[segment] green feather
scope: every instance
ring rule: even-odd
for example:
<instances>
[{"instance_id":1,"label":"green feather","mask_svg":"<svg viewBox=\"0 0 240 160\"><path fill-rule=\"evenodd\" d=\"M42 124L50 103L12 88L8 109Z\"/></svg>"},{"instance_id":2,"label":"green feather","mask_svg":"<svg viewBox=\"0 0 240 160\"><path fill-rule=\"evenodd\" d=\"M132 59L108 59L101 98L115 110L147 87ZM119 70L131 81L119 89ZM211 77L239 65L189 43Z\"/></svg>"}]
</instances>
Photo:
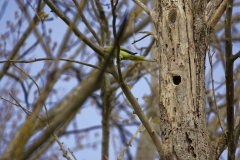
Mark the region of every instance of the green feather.
<instances>
[{"instance_id":1,"label":"green feather","mask_svg":"<svg viewBox=\"0 0 240 160\"><path fill-rule=\"evenodd\" d=\"M152 62L157 62L154 60L145 59L145 57L143 56L136 56L137 53L135 53L121 46L120 47L120 59L123 60L131 60L137 62L145 61ZM114 47L115 46L106 46L105 48L104 46L104 51L109 54L111 53ZM116 59L117 55L117 48L116 46L114 50L113 57L115 57Z\"/></svg>"}]
</instances>

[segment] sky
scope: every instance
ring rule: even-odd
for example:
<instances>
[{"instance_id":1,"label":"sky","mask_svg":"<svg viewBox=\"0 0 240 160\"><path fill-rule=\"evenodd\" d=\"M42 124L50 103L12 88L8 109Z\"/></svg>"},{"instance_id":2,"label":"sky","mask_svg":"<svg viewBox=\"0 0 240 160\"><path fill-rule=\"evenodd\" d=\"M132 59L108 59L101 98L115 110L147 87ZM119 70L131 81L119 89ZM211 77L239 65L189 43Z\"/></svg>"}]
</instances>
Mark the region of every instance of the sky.
<instances>
[{"instance_id":1,"label":"sky","mask_svg":"<svg viewBox=\"0 0 240 160\"><path fill-rule=\"evenodd\" d=\"M82 133L85 138L81 141L85 148L77 152L71 147L75 145L76 137L71 134L65 138L60 137L60 140L65 144L66 148L70 148L74 151L75 156L80 160L86 160L99 159L101 156L101 129L97 129L86 134ZM101 126L101 110L95 106L91 104L89 100L86 101L80 112L74 119L75 124L71 123L68 127L68 131L74 130L73 126L77 124L77 129L84 129L93 126ZM50 45L56 42L60 45L62 38L66 31L67 27L65 23L61 19L57 17L52 13L48 7L45 7L44 11L49 14L49 18L54 18L54 20L45 22L47 34L51 35L51 40ZM16 22L15 17L16 10L21 17L20 11L15 2L16 1L10 0L0 20L0 33L1 35L7 31L9 31L6 22L11 20L12 24ZM48 98L47 102L54 102L58 101L73 89L79 82L74 78L69 81L67 85L62 85L61 80L53 87L58 89L58 93L55 95ZM119 145L115 139L120 138L116 129L113 129L110 134L110 150L109 159L116 159L116 157L124 146ZM146 84L146 80L140 80L132 89L133 94L138 98L140 104L144 104L143 96L150 93L150 90L148 86L143 88ZM29 74L34 77L35 77L40 70L45 67L42 62L37 62L33 64L29 64ZM34 54L30 54L27 58L41 58L45 57L44 52L42 48L38 46L33 50ZM24 47L19 51L23 52L25 50L37 40L34 34L32 34L26 41L25 47ZM39 95L35 93L36 89L35 87L30 95L29 99L30 103L33 103L35 98ZM23 33L28 25L28 21L25 19L19 32ZM7 50L11 51L11 47L17 42L11 41L7 41ZM6 77L1 80L0 89L6 88L3 83L9 80ZM137 126L127 126L128 130L133 133L135 132ZM138 144L134 142L130 148L131 152L134 154L136 150L135 146ZM71 49L65 53L65 57L69 57L76 47ZM56 143L51 147L56 150L59 150L59 147ZM90 68L84 66L85 73L89 73ZM122 122L129 117L124 116L120 116ZM44 80L43 82L39 81L38 84L41 88L44 84ZM28 11L34 15L32 10L29 6ZM45 154L52 155L51 150ZM41 23L38 28L40 31L42 28ZM72 36L73 41L76 41L76 37ZM4 1L0 1L0 5L1 7ZM51 33L48 33L49 29L52 29ZM93 60L90 64L96 64ZM17 37L17 32L13 36ZM33 141L38 136L32 138ZM61 154L58 155L62 155L61 151L57 151ZM0 67L4 66L0 63ZM66 77L62 76L61 78L63 79ZM22 112L23 116L26 113ZM81 57L77 57L81 60ZM23 117L22 121L23 123L24 119ZM88 122L86 123L80 123L82 122ZM60 159L64 159L62 156ZM118 93L121 91L119 89ZM47 105L48 109L50 107ZM17 110L20 112L22 110ZM129 140L131 138L128 136ZM12 86L8 86L9 88ZM23 98L23 96L19 96Z\"/></svg>"},{"instance_id":2,"label":"sky","mask_svg":"<svg viewBox=\"0 0 240 160\"><path fill-rule=\"evenodd\" d=\"M70 124L67 130L72 131L77 123L78 129L82 129L87 128L93 126L101 126L101 111L88 100L84 105L79 114L75 117L74 122ZM83 133L84 139L82 142L87 149L84 149L74 153L76 157L80 160L86 160L99 159L101 156L101 129L97 129L87 134L87 135ZM67 27L65 23L61 19L57 17L52 13L48 7L45 7L44 11L50 15L48 16L55 19L52 21L45 22L46 30L52 29L51 33L47 32L52 37L50 45L56 42L60 45L63 36L66 31ZM6 21L10 19L14 23L15 11L21 11L17 7L15 1L10 0L4 13L0 18L0 34L2 35L7 30L6 25ZM63 86L60 80L54 87L58 89L58 94L52 96L47 100L50 102L54 102L58 101L68 93L79 83L76 79L72 78L69 82L67 86ZM144 79L141 79L131 90L135 96L139 99L139 103L144 106L145 102L142 96L150 94L150 90ZM115 129L113 129L110 134L110 154L109 160L116 159L116 157L124 146L117 146L115 138L119 138L118 131ZM59 138L64 144L65 146L70 148L74 151L74 148L70 147L74 145L77 138L71 135L66 138ZM29 69L30 73L28 74L35 76L44 66L42 62L38 62L30 65L32 66ZM44 52L41 47L37 47L37 48L33 50L34 54L34 57L26 57L29 58L38 58L45 57ZM216 80L220 80L224 77L224 73L222 69L217 69L214 73L214 77ZM27 46L33 44L36 39L34 33L26 40L26 47L23 48L22 51L27 48ZM132 147L130 147L131 152L135 155L137 143L133 141ZM76 48L72 48L64 54L68 58ZM129 126L128 129L131 133L134 133L136 129L136 126ZM37 96L32 89L32 96L29 98L30 102L34 102L34 97ZM12 45L16 43L9 40L7 49L10 51ZM27 24L26 19L20 31L20 32L24 32ZM235 44L233 46L234 52L240 50L239 45ZM8 80L5 77L0 84L0 89L4 88L3 83ZM209 68L208 58L206 58L206 69L208 72ZM146 46L146 43L140 42L136 44L139 46ZM56 143L51 147L57 150L59 147ZM90 71L90 68L84 67L86 73ZM144 30L151 30L150 25ZM73 41L77 41L76 37L72 36ZM122 116L122 121L129 117ZM40 86L45 84L43 82L39 81ZM0 7L1 7L4 1L0 1ZM234 64L240 64L239 60ZM61 76L62 80L67 77ZM39 30L42 29L40 24L39 26ZM32 12L31 8L29 8L29 12ZM89 50L90 54L94 51ZM94 60L90 63L95 64ZM220 92L224 92L224 89L219 91ZM50 151L46 154L51 155ZM223 155L226 156L226 150ZM81 60L81 56L77 58ZM82 25L80 23L80 30ZM15 33L14 36L18 36ZM3 66L0 64L0 68ZM149 80L150 76L147 76ZM80 123L82 122L88 122L86 123ZM60 159L64 159L62 156ZM121 91L119 89L118 93ZM105 9L107 10L107 6ZM122 97L122 101L124 100Z\"/></svg>"}]
</instances>

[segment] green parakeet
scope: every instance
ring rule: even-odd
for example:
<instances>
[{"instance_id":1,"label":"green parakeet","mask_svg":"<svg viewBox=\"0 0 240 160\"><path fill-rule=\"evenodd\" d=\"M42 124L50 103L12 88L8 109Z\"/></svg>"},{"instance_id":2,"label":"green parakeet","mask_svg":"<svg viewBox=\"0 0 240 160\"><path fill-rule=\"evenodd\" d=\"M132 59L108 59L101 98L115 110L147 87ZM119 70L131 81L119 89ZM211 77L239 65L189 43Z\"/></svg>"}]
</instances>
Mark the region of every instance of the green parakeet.
<instances>
[{"instance_id":1,"label":"green parakeet","mask_svg":"<svg viewBox=\"0 0 240 160\"><path fill-rule=\"evenodd\" d=\"M119 55L121 60L131 60L137 62L145 61L152 62L157 62L154 60L145 59L144 56L136 56L137 53L132 52L121 46L120 47L120 53ZM109 54L110 54L114 47L115 46L108 46L104 47L104 52L108 53ZM116 46L113 54L113 55L116 59L117 55L117 48Z\"/></svg>"}]
</instances>

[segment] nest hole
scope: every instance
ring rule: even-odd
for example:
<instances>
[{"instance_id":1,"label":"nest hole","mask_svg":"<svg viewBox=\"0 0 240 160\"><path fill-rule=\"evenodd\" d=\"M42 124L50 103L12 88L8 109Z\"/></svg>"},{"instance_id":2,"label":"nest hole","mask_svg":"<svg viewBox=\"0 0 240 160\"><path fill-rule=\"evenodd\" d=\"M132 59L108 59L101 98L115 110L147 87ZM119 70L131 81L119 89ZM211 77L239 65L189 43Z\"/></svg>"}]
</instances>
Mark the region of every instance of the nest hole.
<instances>
[{"instance_id":1,"label":"nest hole","mask_svg":"<svg viewBox=\"0 0 240 160\"><path fill-rule=\"evenodd\" d=\"M181 82L181 76L173 76L173 81L175 85L179 85Z\"/></svg>"}]
</instances>

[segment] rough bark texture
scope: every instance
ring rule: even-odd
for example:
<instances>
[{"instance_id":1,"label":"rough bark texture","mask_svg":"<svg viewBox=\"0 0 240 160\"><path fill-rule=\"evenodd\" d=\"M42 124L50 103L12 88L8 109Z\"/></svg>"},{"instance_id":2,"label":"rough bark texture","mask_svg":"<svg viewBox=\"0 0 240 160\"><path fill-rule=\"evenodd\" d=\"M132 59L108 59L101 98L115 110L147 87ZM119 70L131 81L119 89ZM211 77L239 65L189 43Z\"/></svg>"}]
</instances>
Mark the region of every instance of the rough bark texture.
<instances>
[{"instance_id":1,"label":"rough bark texture","mask_svg":"<svg viewBox=\"0 0 240 160\"><path fill-rule=\"evenodd\" d=\"M206 1L196 1L196 3L189 1L172 1L166 0L164 1L158 1L156 7L151 13L154 24L155 24L159 51L160 81L159 97L160 121L160 127L162 139L164 146L164 152L163 159L213 159L211 152L211 147L207 132L205 114L205 56L208 43L207 37L209 33L208 28L205 22L203 9L206 5Z\"/></svg>"}]
</instances>

